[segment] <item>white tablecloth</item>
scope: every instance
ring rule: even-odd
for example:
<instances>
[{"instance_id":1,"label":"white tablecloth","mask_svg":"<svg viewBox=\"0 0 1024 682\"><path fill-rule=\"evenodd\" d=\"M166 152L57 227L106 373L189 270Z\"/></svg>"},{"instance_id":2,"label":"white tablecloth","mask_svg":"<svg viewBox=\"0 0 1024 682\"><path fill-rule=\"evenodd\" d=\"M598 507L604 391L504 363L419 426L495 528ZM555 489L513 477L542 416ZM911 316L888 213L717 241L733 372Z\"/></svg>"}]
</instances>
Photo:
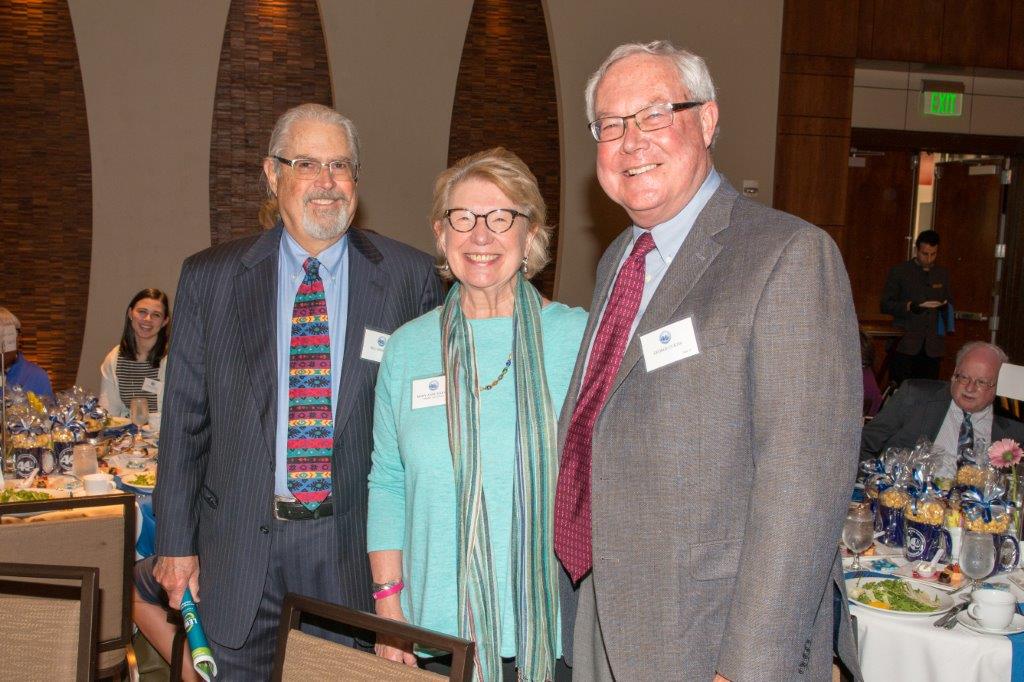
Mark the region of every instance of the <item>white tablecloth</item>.
<instances>
[{"instance_id":1,"label":"white tablecloth","mask_svg":"<svg viewBox=\"0 0 1024 682\"><path fill-rule=\"evenodd\" d=\"M889 614L851 603L851 613L857 620L860 665L866 682L1009 682L1011 673L1011 643L1005 636L980 634L958 625L951 631L932 626L937 617L920 617ZM1010 584L1011 590L1019 601L1024 601L1024 591ZM1007 583L1005 576L998 576L988 581ZM968 588L953 597L959 601ZM1014 575L1022 575L1019 569Z\"/></svg>"}]
</instances>

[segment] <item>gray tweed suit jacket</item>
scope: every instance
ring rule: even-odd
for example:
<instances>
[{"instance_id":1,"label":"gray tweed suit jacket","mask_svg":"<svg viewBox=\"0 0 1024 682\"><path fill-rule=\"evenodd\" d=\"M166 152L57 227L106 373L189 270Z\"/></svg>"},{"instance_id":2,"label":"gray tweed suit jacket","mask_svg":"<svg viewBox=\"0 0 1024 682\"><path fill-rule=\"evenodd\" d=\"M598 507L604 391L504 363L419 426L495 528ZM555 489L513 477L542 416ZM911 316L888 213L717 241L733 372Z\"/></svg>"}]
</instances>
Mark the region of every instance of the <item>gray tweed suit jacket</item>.
<instances>
[{"instance_id":1,"label":"gray tweed suit jacket","mask_svg":"<svg viewBox=\"0 0 1024 682\"><path fill-rule=\"evenodd\" d=\"M243 645L261 600L269 561L274 481L274 450L276 426L276 297L279 244L283 229L280 224L272 230L202 251L184 261L176 298L174 326L167 371L160 449L160 473L154 499L157 524L156 554L170 556L199 555L200 566L201 617L208 636L228 647ZM349 299L340 393L336 410L332 478L343 604L364 610L370 609L369 586L371 581L366 550L367 478L370 466L373 396L378 363L360 358L365 327L388 333L439 304L443 292L429 255L377 234L351 228L349 232Z\"/></svg>"},{"instance_id":2,"label":"gray tweed suit jacket","mask_svg":"<svg viewBox=\"0 0 1024 682\"><path fill-rule=\"evenodd\" d=\"M616 680L711 680L716 671L735 681L829 680L832 661L834 609L839 613L838 651L859 680L860 676L844 593L838 541L856 471L862 395L857 326L847 274L835 244L824 232L798 219L744 199L723 179L680 249L638 325L593 432L592 496L593 577L599 618L609 662ZM562 444L580 387L586 352L631 235L628 229L613 242L600 261L590 322L559 423ZM693 321L699 354L647 372L638 337L686 317ZM563 624L573 624L572 593L563 589Z\"/></svg>"}]
</instances>

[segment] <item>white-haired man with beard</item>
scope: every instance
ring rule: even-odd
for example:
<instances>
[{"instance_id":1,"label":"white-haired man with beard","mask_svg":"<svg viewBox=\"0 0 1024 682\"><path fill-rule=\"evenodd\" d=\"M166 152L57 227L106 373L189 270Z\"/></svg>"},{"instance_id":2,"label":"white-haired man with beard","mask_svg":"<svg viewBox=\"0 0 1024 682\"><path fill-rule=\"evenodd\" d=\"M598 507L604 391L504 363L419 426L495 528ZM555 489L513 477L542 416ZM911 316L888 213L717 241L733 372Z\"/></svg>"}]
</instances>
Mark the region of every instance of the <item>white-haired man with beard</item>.
<instances>
[{"instance_id":1,"label":"white-haired man with beard","mask_svg":"<svg viewBox=\"0 0 1024 682\"><path fill-rule=\"evenodd\" d=\"M353 123L330 107L305 103L284 113L275 125L262 169L281 218L273 229L197 253L183 263L176 300L175 334L167 367L160 472L154 503L158 522L154 576L175 608L187 586L195 599L223 679L266 679L270 674L282 599L290 591L370 611L372 583L366 553L366 481L370 465L373 389L382 350L392 330L440 304L441 287L429 256L395 241L350 226L357 204L359 145Z\"/></svg>"}]
</instances>

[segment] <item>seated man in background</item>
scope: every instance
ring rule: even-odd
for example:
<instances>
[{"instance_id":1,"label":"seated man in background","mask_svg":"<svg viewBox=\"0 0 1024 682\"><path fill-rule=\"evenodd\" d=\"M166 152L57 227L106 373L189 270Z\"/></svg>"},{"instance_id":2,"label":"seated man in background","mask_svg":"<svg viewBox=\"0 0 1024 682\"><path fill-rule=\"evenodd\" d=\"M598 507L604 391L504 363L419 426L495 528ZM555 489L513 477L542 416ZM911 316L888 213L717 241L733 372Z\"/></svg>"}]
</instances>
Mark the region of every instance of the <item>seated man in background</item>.
<instances>
[{"instance_id":1,"label":"seated man in background","mask_svg":"<svg viewBox=\"0 0 1024 682\"><path fill-rule=\"evenodd\" d=\"M19 385L26 391L30 391L40 397L54 398L52 387L46 370L26 359L19 349L19 341L21 326L19 319L7 308L0 307L0 350L3 354L4 380L3 385Z\"/></svg>"},{"instance_id":2,"label":"seated man in background","mask_svg":"<svg viewBox=\"0 0 1024 682\"><path fill-rule=\"evenodd\" d=\"M994 344L976 341L965 344L958 353L956 365L951 382L912 378L904 382L873 420L865 425L862 432L860 459L866 459L875 456L889 447L913 447L921 436L928 438L939 448L958 455L966 448L974 448L980 441L989 444L1006 437L1024 443L1024 423L993 414L996 385L1002 363L1008 361L1005 352Z\"/></svg>"}]
</instances>

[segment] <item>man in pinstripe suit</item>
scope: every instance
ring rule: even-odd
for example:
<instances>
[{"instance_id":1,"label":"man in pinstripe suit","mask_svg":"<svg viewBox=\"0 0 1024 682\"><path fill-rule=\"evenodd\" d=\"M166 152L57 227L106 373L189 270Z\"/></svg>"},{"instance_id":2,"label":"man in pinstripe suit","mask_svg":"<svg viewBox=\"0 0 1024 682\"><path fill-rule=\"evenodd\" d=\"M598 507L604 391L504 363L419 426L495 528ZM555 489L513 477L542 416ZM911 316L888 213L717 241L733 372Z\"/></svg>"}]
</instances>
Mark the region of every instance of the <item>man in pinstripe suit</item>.
<instances>
[{"instance_id":1,"label":"man in pinstripe suit","mask_svg":"<svg viewBox=\"0 0 1024 682\"><path fill-rule=\"evenodd\" d=\"M365 538L368 469L370 463L373 389L383 344L396 327L440 304L442 290L429 256L390 239L349 227L357 204L358 140L352 122L326 106L305 103L286 112L276 123L263 167L271 195L276 198L281 221L271 230L194 254L183 265L176 301L175 333L167 371L159 479L154 501L158 522L155 576L167 592L170 604L176 608L187 585L195 597L223 679L265 679L270 673L283 594L295 592L370 611L370 583ZM308 258L317 259L330 335L330 374L333 433L329 495L319 506L299 503L290 491L288 460L289 349L291 345L292 309Z\"/></svg>"}]
</instances>

